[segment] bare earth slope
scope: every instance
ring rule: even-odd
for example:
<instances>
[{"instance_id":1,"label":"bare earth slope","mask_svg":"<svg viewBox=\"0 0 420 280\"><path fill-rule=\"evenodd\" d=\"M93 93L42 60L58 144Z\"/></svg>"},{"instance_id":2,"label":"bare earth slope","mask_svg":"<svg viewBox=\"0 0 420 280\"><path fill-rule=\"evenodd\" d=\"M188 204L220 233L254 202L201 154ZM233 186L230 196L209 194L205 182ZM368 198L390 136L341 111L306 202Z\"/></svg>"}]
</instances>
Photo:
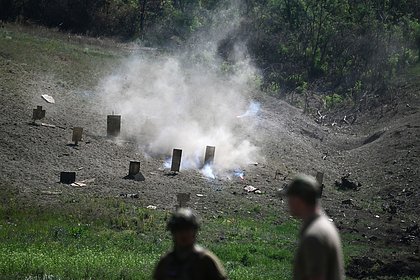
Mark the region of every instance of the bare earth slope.
<instances>
[{"instance_id":1,"label":"bare earth slope","mask_svg":"<svg viewBox=\"0 0 420 280\"><path fill-rule=\"evenodd\" d=\"M85 40L39 30L32 31L22 30L15 26L8 26L0 31L0 190L14 193L21 203L60 205L80 196L91 197L138 193L140 197L132 202L141 206L154 205L161 209L173 209L177 192L192 192L191 205L205 215L219 212L238 213L258 218L264 217L264 212L277 213L281 221L288 218L285 203L275 194L296 173L303 172L315 175L317 171L325 172L323 204L327 212L335 221L343 233L354 233L357 237L354 242L371 244L372 251L367 254L375 260L383 258L383 270L391 276L396 260L403 260L406 274L418 272L420 233L419 227L420 141L420 84L416 83L416 76L397 91L405 97L391 105L368 112L353 126L321 126L297 109L277 99L257 94L255 98L263 104L254 138L265 158L264 162L246 167L244 178L209 180L196 171L185 171L174 177L162 169L163 159L144 157L144 152L128 139L110 140L106 136L106 113L99 107L96 86L101 78L118 66L121 58L129 54L126 48L103 46L102 40ZM77 171L77 180L96 178L87 187L77 188L58 183L60 171ZM349 270L353 277L363 277L363 273L377 276L381 273L374 270L368 260L355 260ZM125 180L130 160L141 160L141 171L146 178L144 182ZM55 128L31 125L32 110L41 104L47 111L44 123L53 124ZM338 190L334 182L349 173L350 179L362 183L358 190ZM77 147L71 146L71 129L76 126L84 127L84 141ZM242 189L248 185L258 187L264 194L247 194ZM41 97L41 93L55 97L56 104L47 104ZM260 209L257 214L249 210L257 205ZM31 32L48 34L34 36ZM204 194L200 198L194 194Z\"/></svg>"}]
</instances>

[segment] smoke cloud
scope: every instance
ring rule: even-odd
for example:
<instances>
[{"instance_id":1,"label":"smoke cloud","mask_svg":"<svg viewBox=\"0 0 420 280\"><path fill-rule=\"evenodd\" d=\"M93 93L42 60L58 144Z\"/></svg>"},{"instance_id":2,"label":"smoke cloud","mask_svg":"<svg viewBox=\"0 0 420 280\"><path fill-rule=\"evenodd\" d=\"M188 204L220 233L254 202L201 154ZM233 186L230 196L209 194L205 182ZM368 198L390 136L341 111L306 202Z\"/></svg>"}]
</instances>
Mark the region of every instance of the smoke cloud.
<instances>
[{"instance_id":1,"label":"smoke cloud","mask_svg":"<svg viewBox=\"0 0 420 280\"><path fill-rule=\"evenodd\" d=\"M214 178L219 174L242 167L259 159L258 149L252 142L253 129L257 119L259 104L252 100L252 96L256 89L256 80L258 73L251 64L244 47L238 44L234 47L233 60L227 64L218 56L218 45L237 25L240 19L231 15L232 11L238 7L220 10L213 21L216 23L211 30L196 35L183 50L170 54L147 55L141 54L132 56L123 63L116 73L104 79L99 88L103 93L104 108L108 113L112 111L123 116L123 137L134 139L145 153L153 157L166 158L161 164L170 166L170 156L173 148L183 149L181 169L199 169L207 177ZM214 165L210 166L203 166L204 156L206 146L216 146ZM229 26L224 25L229 22Z\"/></svg>"}]
</instances>

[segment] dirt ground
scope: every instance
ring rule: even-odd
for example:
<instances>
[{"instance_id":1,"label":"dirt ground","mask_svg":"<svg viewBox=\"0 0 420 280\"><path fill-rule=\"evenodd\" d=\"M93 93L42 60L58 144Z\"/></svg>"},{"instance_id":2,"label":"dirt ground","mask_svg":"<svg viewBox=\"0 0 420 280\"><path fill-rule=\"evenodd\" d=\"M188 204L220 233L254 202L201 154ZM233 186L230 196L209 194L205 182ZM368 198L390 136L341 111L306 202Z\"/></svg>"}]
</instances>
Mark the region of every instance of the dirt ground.
<instances>
[{"instance_id":1,"label":"dirt ground","mask_svg":"<svg viewBox=\"0 0 420 280\"><path fill-rule=\"evenodd\" d=\"M62 35L49 31L7 25L0 33L0 191L12 192L22 204L59 205L81 197L114 197L123 194L139 194L139 198L129 201L142 206L154 205L159 209L172 209L176 203L176 192L191 192L191 206L204 215L213 215L218 213L239 214L262 219L265 213L278 213L279 220L287 219L286 205L277 192L296 174L302 172L314 175L318 172L325 172L323 206L343 234L350 233L356 236L354 243L368 245L371 249L364 258L354 258L347 270L352 278L420 276L420 222L419 195L420 173L420 83L416 82L420 76L402 81L393 89L401 97L388 105L376 106L361 114L353 125L325 123L320 125L310 116L280 100L256 92L255 97L262 104L255 135L247 135L260 147L265 160L257 165L246 166L244 179L237 178L209 180L196 171L184 171L175 176L162 169L163 159L146 157L137 144L123 138L113 139L106 138L106 114L98 105L99 95L96 86L101 78L118 66L120 59L132 51L130 47L102 44L100 40L86 39L71 35ZM78 188L58 183L60 171L77 171L77 180L96 179L87 186ZM140 160L144 182L123 179L127 175L129 160ZM46 111L46 118L41 122L55 125L55 128L31 124L32 110L41 104ZM361 183L357 189L341 190L334 184L347 174L350 181ZM72 127L84 127L84 137L79 146L71 145ZM42 47L46 40L63 42L68 49ZM263 194L245 193L242 188L249 185L259 188ZM48 104L41 97L42 93L55 97L56 104ZM38 38L30 34L41 34ZM142 53L149 50L135 50Z\"/></svg>"}]
</instances>

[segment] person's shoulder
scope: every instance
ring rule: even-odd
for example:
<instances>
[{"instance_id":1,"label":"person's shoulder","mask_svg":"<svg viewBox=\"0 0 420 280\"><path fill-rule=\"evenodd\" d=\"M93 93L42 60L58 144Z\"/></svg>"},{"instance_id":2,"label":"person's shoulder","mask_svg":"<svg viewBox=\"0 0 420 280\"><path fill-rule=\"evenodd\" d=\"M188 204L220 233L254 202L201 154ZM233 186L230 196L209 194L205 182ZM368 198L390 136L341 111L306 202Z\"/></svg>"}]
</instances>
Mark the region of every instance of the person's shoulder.
<instances>
[{"instance_id":1,"label":"person's shoulder","mask_svg":"<svg viewBox=\"0 0 420 280\"><path fill-rule=\"evenodd\" d=\"M328 216L324 215L320 215L312 224L308 229L305 235L307 238L314 239L318 239L322 240L325 239L329 240L333 239L335 240L339 240L339 236L338 231L336 227L332 221L330 220Z\"/></svg>"},{"instance_id":2,"label":"person's shoulder","mask_svg":"<svg viewBox=\"0 0 420 280\"><path fill-rule=\"evenodd\" d=\"M207 259L218 260L217 256L214 254L209 250L198 245L196 245L194 249L195 253L201 257L199 258Z\"/></svg>"},{"instance_id":3,"label":"person's shoulder","mask_svg":"<svg viewBox=\"0 0 420 280\"><path fill-rule=\"evenodd\" d=\"M200 257L202 264L209 271L211 276L212 276L212 279L227 279L226 273L222 264L218 257L213 253L211 251L204 248L200 246L196 246L195 250L196 252Z\"/></svg>"},{"instance_id":4,"label":"person's shoulder","mask_svg":"<svg viewBox=\"0 0 420 280\"><path fill-rule=\"evenodd\" d=\"M207 263L212 263L216 266L221 266L221 263L218 257L213 253L209 250L197 245L195 248L195 251L201 260Z\"/></svg>"},{"instance_id":5,"label":"person's shoulder","mask_svg":"<svg viewBox=\"0 0 420 280\"><path fill-rule=\"evenodd\" d=\"M325 215L320 215L319 217L314 224L314 228L321 229L331 230L335 231L337 230L332 219L330 219L327 215L323 214Z\"/></svg>"}]
</instances>

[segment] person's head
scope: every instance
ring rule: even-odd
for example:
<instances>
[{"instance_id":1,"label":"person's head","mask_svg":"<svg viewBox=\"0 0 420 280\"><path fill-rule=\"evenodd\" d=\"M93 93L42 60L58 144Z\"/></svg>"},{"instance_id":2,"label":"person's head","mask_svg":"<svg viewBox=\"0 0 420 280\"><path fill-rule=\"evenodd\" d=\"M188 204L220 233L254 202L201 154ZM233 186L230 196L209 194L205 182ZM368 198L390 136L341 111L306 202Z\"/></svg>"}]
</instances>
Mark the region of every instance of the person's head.
<instances>
[{"instance_id":1,"label":"person's head","mask_svg":"<svg viewBox=\"0 0 420 280\"><path fill-rule=\"evenodd\" d=\"M313 214L317 209L321 192L321 187L314 177L306 175L301 174L296 177L290 184L287 188L286 193L288 200L289 208L292 215L297 218L304 219L309 216Z\"/></svg>"},{"instance_id":2,"label":"person's head","mask_svg":"<svg viewBox=\"0 0 420 280\"><path fill-rule=\"evenodd\" d=\"M197 218L195 214L190 209L186 208L181 208L174 212L167 223L167 228L171 233L173 237L174 244L176 248L187 248L192 246L196 243L196 238L199 227L199 223Z\"/></svg>"}]
</instances>

